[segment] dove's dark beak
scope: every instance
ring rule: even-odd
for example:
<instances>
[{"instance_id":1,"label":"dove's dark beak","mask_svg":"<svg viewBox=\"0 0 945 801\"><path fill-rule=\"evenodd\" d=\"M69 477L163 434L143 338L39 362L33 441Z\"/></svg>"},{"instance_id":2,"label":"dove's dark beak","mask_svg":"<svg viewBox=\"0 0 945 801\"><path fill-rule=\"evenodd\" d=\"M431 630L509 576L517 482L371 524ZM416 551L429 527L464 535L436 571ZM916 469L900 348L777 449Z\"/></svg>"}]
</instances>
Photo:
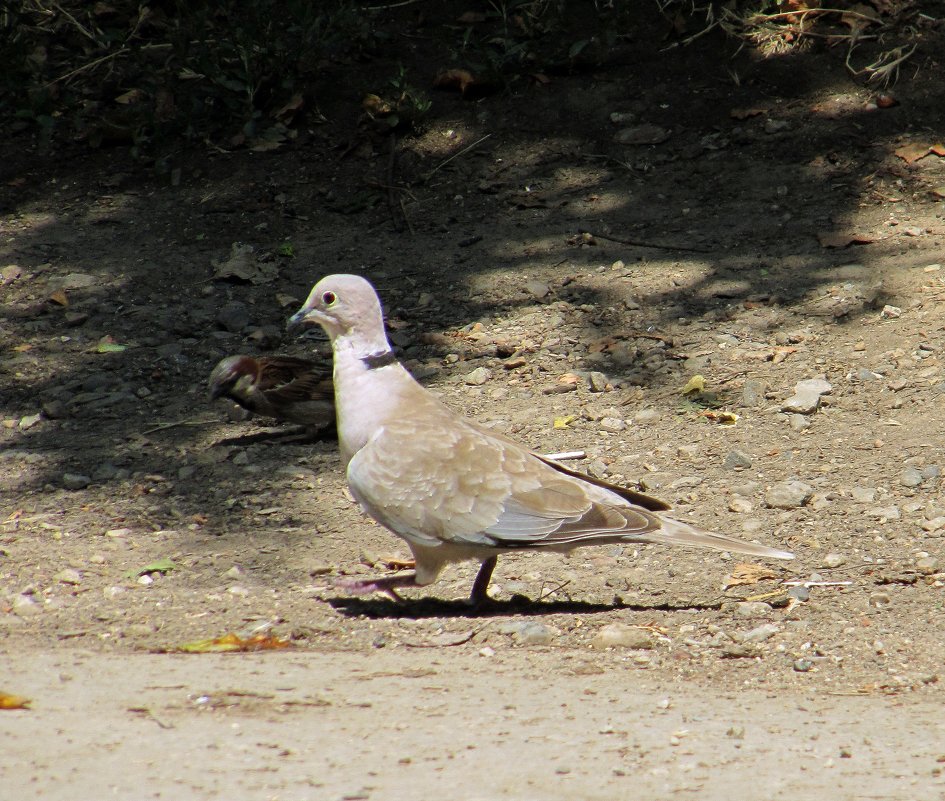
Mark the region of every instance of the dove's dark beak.
<instances>
[{"instance_id":1,"label":"dove's dark beak","mask_svg":"<svg viewBox=\"0 0 945 801\"><path fill-rule=\"evenodd\" d=\"M298 335L305 329L313 325L319 325L318 321L310 310L303 308L289 318L287 325L287 331L289 334Z\"/></svg>"}]
</instances>

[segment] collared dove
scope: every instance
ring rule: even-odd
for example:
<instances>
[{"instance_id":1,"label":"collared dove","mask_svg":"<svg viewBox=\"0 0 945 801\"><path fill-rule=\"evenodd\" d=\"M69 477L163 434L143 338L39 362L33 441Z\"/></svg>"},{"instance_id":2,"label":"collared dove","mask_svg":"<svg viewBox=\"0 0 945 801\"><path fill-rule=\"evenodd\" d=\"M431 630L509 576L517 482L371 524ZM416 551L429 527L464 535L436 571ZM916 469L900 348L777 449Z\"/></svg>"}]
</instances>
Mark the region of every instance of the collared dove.
<instances>
[{"instance_id":1,"label":"collared dove","mask_svg":"<svg viewBox=\"0 0 945 801\"><path fill-rule=\"evenodd\" d=\"M259 415L302 425L314 432L334 424L334 410L332 381L325 368L312 361L286 356L256 357L239 355L223 358L213 370L209 382L211 400L226 396L246 409Z\"/></svg>"},{"instance_id":2,"label":"collared dove","mask_svg":"<svg viewBox=\"0 0 945 801\"><path fill-rule=\"evenodd\" d=\"M348 582L345 587L354 593L382 592L397 599L397 589L432 584L447 563L475 559L481 565L470 595L474 605L484 600L498 554L528 550L568 551L581 546L618 543L653 543L707 547L769 558L792 559L791 553L699 530L662 513L670 506L647 496L576 472L456 413L416 382L394 356L385 333L380 301L369 281L354 275L329 275L315 285L302 308L290 319L290 327L317 323L325 329L333 345L335 398L340 449L351 493L366 513L406 541L415 559L415 572Z\"/></svg>"}]
</instances>

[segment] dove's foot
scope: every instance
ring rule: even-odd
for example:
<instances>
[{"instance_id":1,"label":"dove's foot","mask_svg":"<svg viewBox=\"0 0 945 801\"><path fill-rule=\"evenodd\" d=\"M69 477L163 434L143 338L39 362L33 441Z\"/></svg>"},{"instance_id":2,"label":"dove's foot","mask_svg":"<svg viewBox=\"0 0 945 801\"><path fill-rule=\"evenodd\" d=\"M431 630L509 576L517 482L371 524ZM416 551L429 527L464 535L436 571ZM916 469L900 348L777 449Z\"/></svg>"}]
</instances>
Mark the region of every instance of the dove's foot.
<instances>
[{"instance_id":1,"label":"dove's foot","mask_svg":"<svg viewBox=\"0 0 945 801\"><path fill-rule=\"evenodd\" d=\"M415 573L410 573L371 579L340 579L334 585L354 595L364 595L376 592L380 593L397 602L405 601L395 590L399 587L415 587L419 586L416 582Z\"/></svg>"}]
</instances>

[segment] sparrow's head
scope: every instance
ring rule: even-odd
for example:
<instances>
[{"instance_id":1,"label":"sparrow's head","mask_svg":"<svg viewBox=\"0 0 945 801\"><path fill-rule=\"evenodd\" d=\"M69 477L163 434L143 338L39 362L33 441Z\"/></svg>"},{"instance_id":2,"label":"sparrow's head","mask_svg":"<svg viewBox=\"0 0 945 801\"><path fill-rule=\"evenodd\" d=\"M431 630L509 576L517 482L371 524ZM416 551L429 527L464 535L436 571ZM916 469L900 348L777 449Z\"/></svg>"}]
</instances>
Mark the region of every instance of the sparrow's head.
<instances>
[{"instance_id":1,"label":"sparrow's head","mask_svg":"<svg viewBox=\"0 0 945 801\"><path fill-rule=\"evenodd\" d=\"M349 337L368 347L389 349L384 331L381 305L375 290L367 280L359 276L344 274L334 274L321 279L313 288L306 301L298 312L289 319L289 329L315 324L321 325L333 342L339 337Z\"/></svg>"},{"instance_id":2,"label":"sparrow's head","mask_svg":"<svg viewBox=\"0 0 945 801\"><path fill-rule=\"evenodd\" d=\"M210 399L214 400L224 396L228 396L241 380L245 382L251 382L255 380L258 374L258 364L252 357L241 355L227 357L220 361L212 371L209 381Z\"/></svg>"}]
</instances>

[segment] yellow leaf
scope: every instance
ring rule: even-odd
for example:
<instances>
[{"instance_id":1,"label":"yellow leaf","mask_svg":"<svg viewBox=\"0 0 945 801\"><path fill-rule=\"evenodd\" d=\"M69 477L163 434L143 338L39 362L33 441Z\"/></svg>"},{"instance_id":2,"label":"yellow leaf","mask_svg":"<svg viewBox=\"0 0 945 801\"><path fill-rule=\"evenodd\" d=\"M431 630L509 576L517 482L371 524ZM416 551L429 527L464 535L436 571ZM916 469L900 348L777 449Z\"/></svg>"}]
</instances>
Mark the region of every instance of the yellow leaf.
<instances>
[{"instance_id":1,"label":"yellow leaf","mask_svg":"<svg viewBox=\"0 0 945 801\"><path fill-rule=\"evenodd\" d=\"M16 352L26 352L31 350L33 346L28 343L23 343L16 346L12 349Z\"/></svg>"},{"instance_id":2,"label":"yellow leaf","mask_svg":"<svg viewBox=\"0 0 945 801\"><path fill-rule=\"evenodd\" d=\"M48 299L51 302L64 307L68 307L69 303L66 293L62 290L57 290L50 295Z\"/></svg>"},{"instance_id":3,"label":"yellow leaf","mask_svg":"<svg viewBox=\"0 0 945 801\"><path fill-rule=\"evenodd\" d=\"M287 648L291 646L291 642L282 639L275 636L262 634L244 638L234 633L229 633L220 637L197 641L179 646L176 650L187 653L249 652L261 650L271 650Z\"/></svg>"},{"instance_id":4,"label":"yellow leaf","mask_svg":"<svg viewBox=\"0 0 945 801\"><path fill-rule=\"evenodd\" d=\"M701 415L714 422L724 425L735 425L739 419L737 414L725 411L706 410L700 413Z\"/></svg>"},{"instance_id":5,"label":"yellow leaf","mask_svg":"<svg viewBox=\"0 0 945 801\"><path fill-rule=\"evenodd\" d=\"M573 421L578 418L574 415L568 415L561 417L555 417L553 425L553 429L567 429Z\"/></svg>"},{"instance_id":6,"label":"yellow leaf","mask_svg":"<svg viewBox=\"0 0 945 801\"><path fill-rule=\"evenodd\" d=\"M695 375L689 379L689 380L682 390L682 394L700 393L705 390L705 378L701 375Z\"/></svg>"},{"instance_id":7,"label":"yellow leaf","mask_svg":"<svg viewBox=\"0 0 945 801\"><path fill-rule=\"evenodd\" d=\"M30 699L0 691L0 710L16 710L29 708Z\"/></svg>"}]
</instances>

